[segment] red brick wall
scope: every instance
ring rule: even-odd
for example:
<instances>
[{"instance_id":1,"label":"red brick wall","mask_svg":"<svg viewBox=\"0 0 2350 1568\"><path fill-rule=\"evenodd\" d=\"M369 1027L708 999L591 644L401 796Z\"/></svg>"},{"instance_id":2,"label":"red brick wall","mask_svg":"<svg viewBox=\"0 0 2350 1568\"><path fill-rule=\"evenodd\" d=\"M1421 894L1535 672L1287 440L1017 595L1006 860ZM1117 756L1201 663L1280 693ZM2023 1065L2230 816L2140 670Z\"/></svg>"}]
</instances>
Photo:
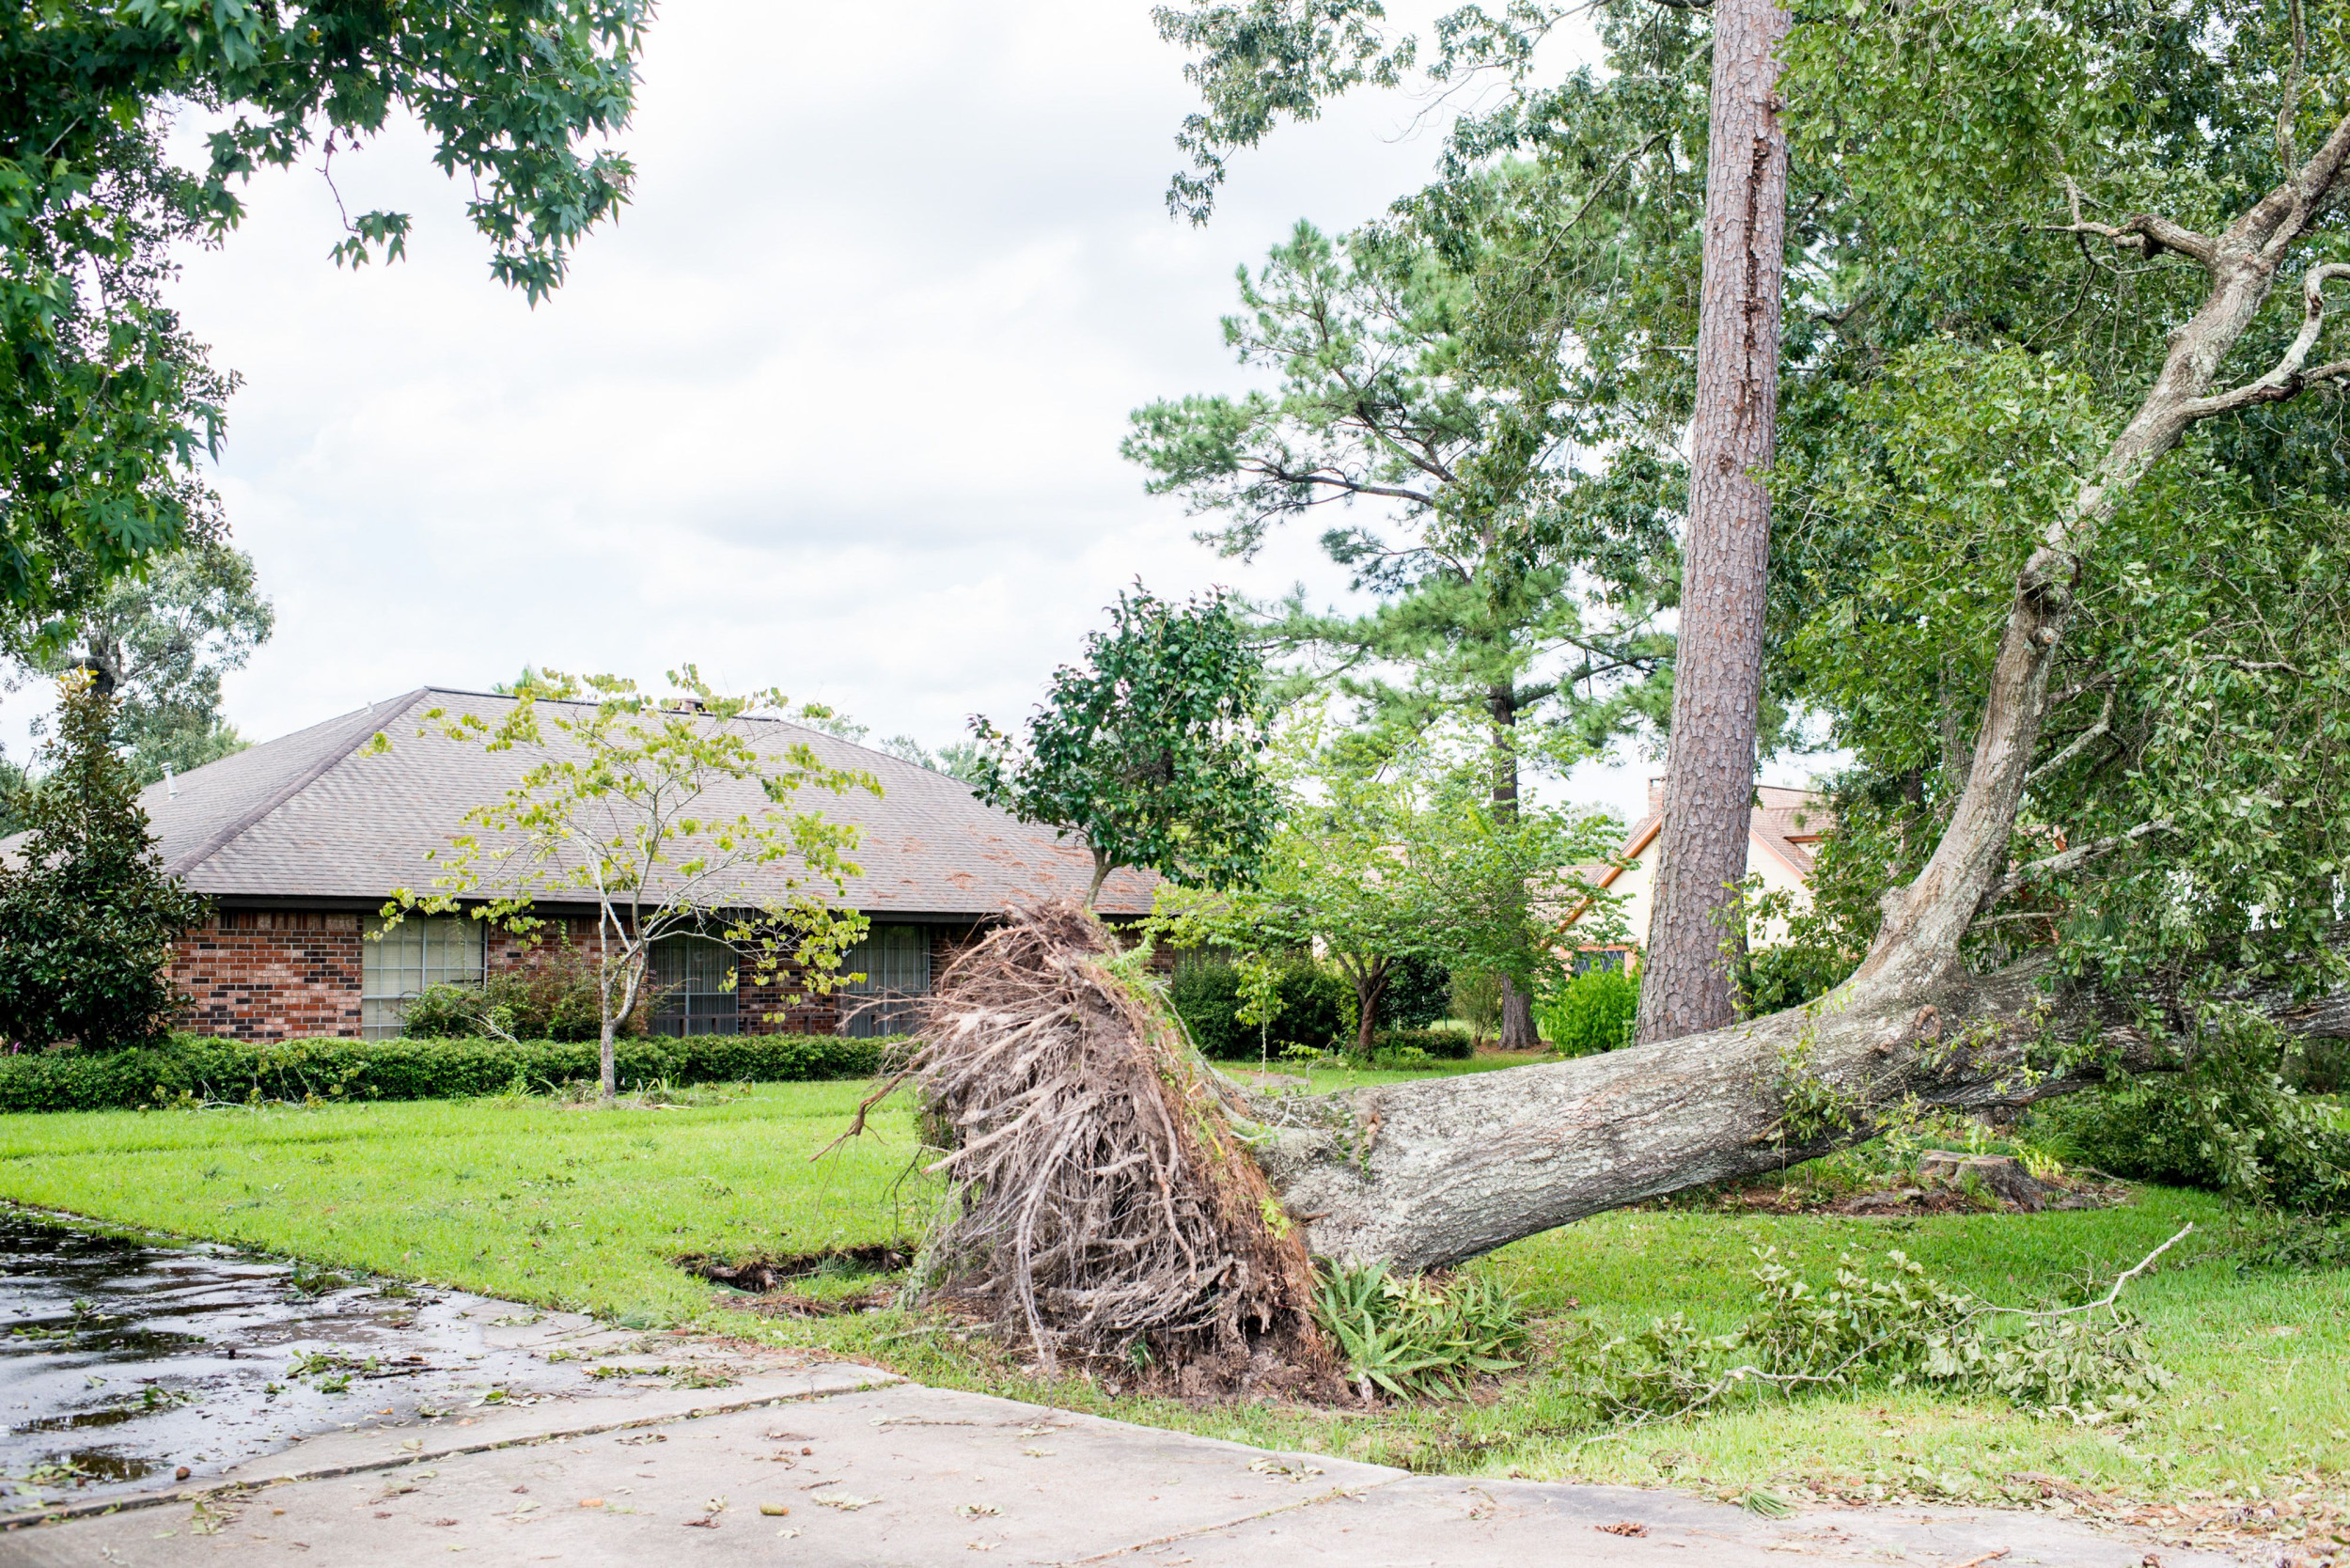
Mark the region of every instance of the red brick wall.
<instances>
[{"instance_id":1,"label":"red brick wall","mask_svg":"<svg viewBox=\"0 0 2350 1568\"><path fill-rule=\"evenodd\" d=\"M194 1003L186 1026L196 1033L265 1041L360 1035L364 919L359 914L226 911L180 940L172 978ZM841 1003L838 995L791 996L799 989L788 969L765 986L744 982L740 993L742 1027L746 1033L836 1033L841 1026ZM494 971L537 962L564 933L558 921L539 928L537 945L494 927L485 936L487 965ZM982 925L930 927L932 983L960 952L985 933ZM593 944L593 921L569 921L573 944Z\"/></svg>"},{"instance_id":2,"label":"red brick wall","mask_svg":"<svg viewBox=\"0 0 2350 1568\"><path fill-rule=\"evenodd\" d=\"M355 1037L360 1033L362 968L361 918L357 914L226 911L179 939L171 977L193 1003L185 1025L196 1033L262 1041L322 1037Z\"/></svg>"}]
</instances>

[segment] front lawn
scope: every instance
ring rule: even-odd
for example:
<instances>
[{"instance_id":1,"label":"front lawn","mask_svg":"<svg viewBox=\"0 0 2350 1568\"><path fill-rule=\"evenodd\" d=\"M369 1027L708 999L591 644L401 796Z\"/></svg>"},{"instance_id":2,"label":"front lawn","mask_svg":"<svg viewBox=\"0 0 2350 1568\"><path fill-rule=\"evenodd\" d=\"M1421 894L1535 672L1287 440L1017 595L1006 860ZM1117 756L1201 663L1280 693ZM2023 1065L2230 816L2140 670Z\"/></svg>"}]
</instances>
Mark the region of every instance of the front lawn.
<instances>
[{"instance_id":1,"label":"front lawn","mask_svg":"<svg viewBox=\"0 0 2350 1568\"><path fill-rule=\"evenodd\" d=\"M1750 1252L1772 1246L1817 1278L1846 1250L1872 1259L1898 1246L1950 1282L2003 1303L2042 1304L2090 1276L2111 1278L2191 1219L2200 1230L2129 1292L2176 1384L2132 1430L2093 1430L1917 1389L1799 1399L1599 1439L1573 1421L1563 1383L1543 1363L1485 1399L1363 1414L1121 1399L1080 1381L1042 1388L1001 1354L892 1311L816 1320L765 1319L718 1306L718 1293L670 1265L679 1253L797 1253L897 1240L917 1232L935 1186L908 1169L913 1126L901 1102L876 1112L867 1137L816 1157L846 1125L861 1084L770 1085L716 1104L600 1113L533 1098L206 1111L0 1117L0 1198L547 1305L584 1308L630 1324L694 1323L877 1360L932 1383L977 1388L1240 1439L1458 1472L1743 1487L1808 1484L1851 1492L2017 1498L2047 1490L2036 1477L2142 1497L2340 1496L2350 1446L2350 1273L2242 1270L2224 1249L2231 1216L2210 1196L2149 1187L2112 1210L1886 1219L1689 1210L1621 1212L1515 1245L1481 1264L1525 1296L1552 1343L1581 1320L1613 1332L1679 1310L1710 1331L1730 1328L1751 1307Z\"/></svg>"}]
</instances>

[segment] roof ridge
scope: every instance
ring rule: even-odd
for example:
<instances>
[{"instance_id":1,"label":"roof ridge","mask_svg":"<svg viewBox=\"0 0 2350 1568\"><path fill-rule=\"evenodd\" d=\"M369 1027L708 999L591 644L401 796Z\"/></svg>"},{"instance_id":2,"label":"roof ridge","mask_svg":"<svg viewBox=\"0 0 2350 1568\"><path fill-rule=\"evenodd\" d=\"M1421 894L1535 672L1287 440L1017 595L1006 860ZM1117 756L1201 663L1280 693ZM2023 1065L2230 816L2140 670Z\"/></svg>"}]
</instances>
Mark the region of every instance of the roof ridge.
<instances>
[{"instance_id":1,"label":"roof ridge","mask_svg":"<svg viewBox=\"0 0 2350 1568\"><path fill-rule=\"evenodd\" d=\"M182 878L313 784L334 766L350 757L363 741L361 735L353 735L348 742L330 747L322 758L252 808L228 822L186 855L166 868L170 875ZM396 722L433 689L421 686L391 700L391 707L383 723ZM376 705L371 703L362 715L369 721L360 729L368 739L382 729L375 721Z\"/></svg>"},{"instance_id":2,"label":"roof ridge","mask_svg":"<svg viewBox=\"0 0 2350 1568\"><path fill-rule=\"evenodd\" d=\"M966 782L938 767L914 760L891 751L785 714L747 712L735 715L736 719L775 724L808 734L821 735L853 748L956 782ZM432 695L481 698L495 700L519 700L514 693L431 686L418 690ZM533 701L570 706L597 706L590 699L535 697Z\"/></svg>"}]
</instances>

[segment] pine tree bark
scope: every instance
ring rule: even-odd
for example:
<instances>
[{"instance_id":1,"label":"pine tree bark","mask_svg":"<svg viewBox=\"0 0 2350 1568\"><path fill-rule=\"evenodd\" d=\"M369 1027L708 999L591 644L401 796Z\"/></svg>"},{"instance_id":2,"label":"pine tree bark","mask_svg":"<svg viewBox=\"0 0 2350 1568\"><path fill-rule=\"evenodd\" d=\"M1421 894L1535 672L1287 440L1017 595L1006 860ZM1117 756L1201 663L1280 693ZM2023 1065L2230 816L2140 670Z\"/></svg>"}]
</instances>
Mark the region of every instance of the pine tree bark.
<instances>
[{"instance_id":1,"label":"pine tree bark","mask_svg":"<svg viewBox=\"0 0 2350 1568\"><path fill-rule=\"evenodd\" d=\"M1515 728L1519 694L1513 683L1502 682L1489 688L1488 704L1492 724L1494 754L1493 807L1496 821L1513 823L1518 817L1520 784ZM1524 1052L1540 1049L1542 1043L1532 1011L1531 998L1510 976L1501 976L1501 1008L1497 1045L1501 1050Z\"/></svg>"},{"instance_id":2,"label":"pine tree bark","mask_svg":"<svg viewBox=\"0 0 2350 1568\"><path fill-rule=\"evenodd\" d=\"M1719 0L1715 8L1708 180L1687 521L1674 697L1650 929L1643 959L1638 1039L1652 1043L1725 1026L1736 1016L1726 943L1741 934L1731 906L1746 871L1758 726L1770 510L1762 476L1774 455L1788 151L1776 88L1789 15L1771 0Z\"/></svg>"}]
</instances>

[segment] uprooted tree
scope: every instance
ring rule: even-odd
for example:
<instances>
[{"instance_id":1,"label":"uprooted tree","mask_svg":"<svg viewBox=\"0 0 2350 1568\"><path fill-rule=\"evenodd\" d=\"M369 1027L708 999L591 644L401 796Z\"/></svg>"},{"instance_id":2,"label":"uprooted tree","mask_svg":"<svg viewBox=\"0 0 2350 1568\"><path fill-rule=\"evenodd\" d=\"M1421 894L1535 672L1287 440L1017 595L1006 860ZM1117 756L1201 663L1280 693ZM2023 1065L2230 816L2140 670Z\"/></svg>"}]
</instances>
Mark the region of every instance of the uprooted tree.
<instances>
[{"instance_id":1,"label":"uprooted tree","mask_svg":"<svg viewBox=\"0 0 2350 1568\"><path fill-rule=\"evenodd\" d=\"M1787 81L1818 100L1798 118L1801 184L1839 216L1816 250L1851 265L1812 282L1840 338L1813 338L1824 370L1796 390L1794 448L1776 481L1800 491L1780 595L1783 688L1826 713L1861 761L1838 805L1858 967L1818 1002L1726 1028L1562 1063L1286 1101L1151 1078L1168 1115L1231 1131L1265 1186L1261 1231L1179 1248L1188 1280L1266 1283L1250 1249L1292 1234L1311 1255L1435 1268L1606 1209L1806 1158L1871 1136L1905 1106L1997 1112L2105 1080L2350 1033L2340 900L2350 837L2350 601L2342 469L2315 414L2338 409L2350 361L2316 352L2350 263L2337 259L2350 174L2343 40L2215 3L2183 32L2119 37L2105 12L2060 7L1906 8L1795 32ZM959 1121L960 1254L1017 1271L1042 1255L996 1225L1048 1212L1070 1183L1125 1180L1160 1205L1228 1190L1196 1166L1142 1166L1096 1137L1114 1086L1082 1074L1026 1090L1010 1121L1026 1158L1007 1167L986 1119ZM1040 1013L948 1005L932 1029L926 1074L992 1041L1007 1060L1059 1025ZM1146 1324L1055 1314L1037 1294L1039 1340L1118 1349ZM1078 943L1042 944L1037 961L1053 973L1108 963ZM1068 1246L1103 1279L1121 1279L1122 1240ZM2340 1150L2322 1159L2317 1198L2342 1200ZM2076 265L2072 298L2052 298L2051 280ZM1904 266L1861 266L1871 245Z\"/></svg>"}]
</instances>

